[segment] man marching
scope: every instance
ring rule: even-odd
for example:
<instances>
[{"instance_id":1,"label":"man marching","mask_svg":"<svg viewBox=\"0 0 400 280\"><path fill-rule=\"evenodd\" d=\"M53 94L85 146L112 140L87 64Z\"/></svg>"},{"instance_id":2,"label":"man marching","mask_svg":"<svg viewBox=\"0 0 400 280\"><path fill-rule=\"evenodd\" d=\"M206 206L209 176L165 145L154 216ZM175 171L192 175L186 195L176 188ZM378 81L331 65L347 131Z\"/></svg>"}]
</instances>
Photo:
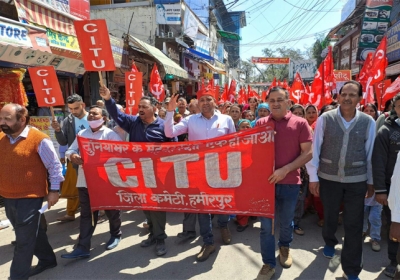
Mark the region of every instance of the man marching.
<instances>
[{"instance_id":1,"label":"man marching","mask_svg":"<svg viewBox=\"0 0 400 280\"><path fill-rule=\"evenodd\" d=\"M31 276L38 274L57 265L56 257L48 240L46 232L47 228L45 217L39 211L42 207L43 200L46 195L49 209L58 202L60 184L64 179L62 173L62 167L57 154L51 141L47 135L29 126L29 117L27 109L17 104L7 104L0 110L0 125L2 132L0 132L0 195L4 197L4 203L7 217L15 229L16 245L10 271L10 279L27 279ZM35 267L31 268L33 254L39 259L38 263ZM47 182L47 176L50 180L50 188Z\"/></svg>"},{"instance_id":2,"label":"man marching","mask_svg":"<svg viewBox=\"0 0 400 280\"><path fill-rule=\"evenodd\" d=\"M80 224L80 232L77 246L71 253L61 255L62 258L71 259L82 258L86 258L90 257L91 238L98 222L98 211L92 212L90 203L90 199L87 187L84 171L82 167L83 161L79 153L78 141L76 138L69 148L66 153L67 158L74 164L78 166L78 175L77 186L79 193L79 199L81 207ZM121 141L121 138L113 131L105 126L104 125L107 119L107 112L99 106L95 105L90 108L88 116L88 123L90 128L79 131L77 135L86 138L100 140ZM111 236L105 247L106 250L111 250L118 246L121 239L121 210L105 210L110 226L110 232Z\"/></svg>"},{"instance_id":3,"label":"man marching","mask_svg":"<svg viewBox=\"0 0 400 280\"><path fill-rule=\"evenodd\" d=\"M168 105L165 123L165 135L168 137L174 137L183 134L188 133L188 140L191 141L216 138L227 134L236 132L235 126L232 119L228 115L216 114L216 109L215 92L208 87L197 92L198 103L201 113L186 117L174 126L173 119L174 113L179 95L177 94L173 95ZM215 251L214 240L212 231L211 214L198 214L198 218L200 227L200 232L204 243L200 252L196 257L197 261L204 261L208 259L209 255ZM218 223L221 230L222 239L225 244L230 244L231 240L231 235L228 227L229 215L219 215L218 219Z\"/></svg>"},{"instance_id":4,"label":"man marching","mask_svg":"<svg viewBox=\"0 0 400 280\"><path fill-rule=\"evenodd\" d=\"M157 108L157 101L156 99L145 96L141 98L138 106L139 112L139 116L132 116L119 111L115 102L111 97L110 91L105 87L101 87L99 92L105 102L107 110L112 118L119 126L129 134L129 142L169 142L174 140L165 136L164 131L164 121L155 115ZM142 212L146 215L150 233L147 239L142 241L140 245L142 247L149 247L156 244L156 255L159 256L165 255L167 251L165 244L165 240L167 236L165 232L166 218L166 211L152 211L146 210Z\"/></svg>"}]
</instances>

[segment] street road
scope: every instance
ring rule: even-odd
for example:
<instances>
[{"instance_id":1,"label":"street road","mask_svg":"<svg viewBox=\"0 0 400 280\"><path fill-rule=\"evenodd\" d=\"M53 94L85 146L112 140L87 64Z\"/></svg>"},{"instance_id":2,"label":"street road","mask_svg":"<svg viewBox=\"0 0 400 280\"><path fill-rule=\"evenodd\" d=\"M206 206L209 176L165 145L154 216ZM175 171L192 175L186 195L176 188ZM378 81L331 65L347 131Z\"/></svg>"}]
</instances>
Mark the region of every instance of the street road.
<instances>
[{"instance_id":1,"label":"street road","mask_svg":"<svg viewBox=\"0 0 400 280\"><path fill-rule=\"evenodd\" d=\"M56 206L45 213L49 224L48 231L49 240L55 251L58 261L58 266L30 279L187 279L255 279L262 265L259 243L259 231L260 223L256 222L240 233L236 231L236 226L232 220L229 225L232 233L232 245L223 245L218 227L214 218L214 233L217 250L208 260L202 263L197 263L194 256L199 252L202 244L201 237L181 244L176 236L182 229L181 222L183 218L183 213L167 213L167 230L168 237L166 241L168 252L164 257L156 257L154 247L144 248L139 247L140 241L146 238L146 230L141 226L145 215L140 211L129 211L123 213L123 239L118 247L110 251L105 251L104 246L110 237L108 231L108 222L99 224L92 239L92 250L90 259L72 260L61 259L60 255L71 251L79 233L79 217L74 222L64 223L56 223L56 218L65 214L66 200L61 200ZM321 235L321 229L317 225L317 215L307 214L303 220L302 225L306 232L304 236L295 235L291 251L294 260L293 265L290 269L282 269L278 263L274 279L343 279L339 257L329 260L322 256L323 241ZM382 242L382 252L373 252L367 238L364 245L364 269L360 275L360 279L389 279L382 273L383 269L388 263L386 251L386 242ZM11 227L0 230L0 279L7 279L13 254L14 246L10 244L14 239L14 233ZM343 226L339 226L338 237L343 240ZM0 221L5 219L4 208L0 208ZM341 245L337 245L335 253L340 254ZM386 235L384 229L381 235ZM38 260L34 258L34 265Z\"/></svg>"}]
</instances>

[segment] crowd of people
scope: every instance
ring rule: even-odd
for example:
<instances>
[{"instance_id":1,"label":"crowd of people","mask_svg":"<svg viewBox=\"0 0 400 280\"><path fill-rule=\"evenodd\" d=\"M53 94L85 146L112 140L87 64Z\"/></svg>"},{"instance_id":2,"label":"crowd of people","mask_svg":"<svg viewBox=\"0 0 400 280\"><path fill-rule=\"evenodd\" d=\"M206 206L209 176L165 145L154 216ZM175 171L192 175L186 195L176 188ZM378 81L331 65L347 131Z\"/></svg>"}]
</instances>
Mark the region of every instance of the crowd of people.
<instances>
[{"instance_id":1,"label":"crowd of people","mask_svg":"<svg viewBox=\"0 0 400 280\"><path fill-rule=\"evenodd\" d=\"M391 182L395 170L400 170L400 161L397 156L400 149L400 94L396 95L381 113L374 104L359 105L362 99L362 87L358 82L350 81L345 83L335 101L320 108L311 104L305 107L290 101L288 91L279 87L270 89L265 101L252 96L245 105L216 100L213 88L205 87L198 91L197 98L188 102L177 94L167 97L162 104L150 96L141 97L136 117L124 112L124 108L117 104L106 87L100 87L101 100L87 111L79 95L68 96L67 103L70 113L60 124L56 119L52 123L58 143L66 146L67 172L64 180L61 163L48 137L29 125L29 115L24 107L14 104L4 106L0 113L0 147L2 154L0 161L0 194L4 199L7 216L15 230L16 244L10 272L10 279L26 279L58 265L53 250L47 239L45 217L39 211L46 195L50 208L58 201L61 184L61 194L68 199L66 215L59 218L60 223L73 221L80 205L80 234L73 252L60 256L67 259L90 258L91 241L100 213L91 211L89 194L76 138L77 135L90 139L139 142L167 142L206 140L273 122L275 130L275 169L266 180L275 186L275 219L260 217L260 245L263 264L257 276L258 280L271 279L275 273L276 262L275 251L278 242L279 264L284 268L291 268L293 261L290 251L293 234L304 235L306 230L300 224L305 211L317 213L324 243L323 256L333 258L336 252L335 247L339 242L336 236L338 225L343 224L345 237L340 258L345 279L358 279L363 266L362 255L363 240L369 233L371 249L378 252L381 248L382 210L386 218L389 265L383 271L390 278L400 279L400 275L397 271L400 255L397 242L400 238L400 187ZM196 258L198 262L206 261L216 249L212 225L213 214L184 213L181 231L177 238L192 239L196 237L196 218L198 221L203 244ZM166 213L162 211L142 211L149 234L140 244L141 248L154 246L156 256L164 256L168 251L165 241ZM235 219L237 232L245 231L253 217L242 215L218 215L217 220L223 244L230 244L232 238L228 223L230 219ZM105 210L110 226L110 238L104 248L111 251L121 242L121 210ZM39 259L38 265L31 267L33 254ZM274 224L279 219L279 226Z\"/></svg>"}]
</instances>

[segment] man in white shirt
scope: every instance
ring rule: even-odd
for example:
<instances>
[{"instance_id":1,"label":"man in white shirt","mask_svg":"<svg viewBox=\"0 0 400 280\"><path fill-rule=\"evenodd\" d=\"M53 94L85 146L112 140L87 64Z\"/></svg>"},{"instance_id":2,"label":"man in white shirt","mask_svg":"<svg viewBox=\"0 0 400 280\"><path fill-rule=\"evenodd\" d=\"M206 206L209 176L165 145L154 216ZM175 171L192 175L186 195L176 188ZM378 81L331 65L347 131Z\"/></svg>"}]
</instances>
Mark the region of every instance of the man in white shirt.
<instances>
[{"instance_id":1,"label":"man in white shirt","mask_svg":"<svg viewBox=\"0 0 400 280\"><path fill-rule=\"evenodd\" d=\"M66 153L67 158L73 163L79 166L78 169L78 175L77 186L79 193L79 199L81 207L80 226L80 232L77 246L71 253L61 255L61 258L73 259L82 258L87 258L90 256L91 238L96 227L98 219L98 211L91 212L90 200L83 168L82 167L83 161L79 153L79 149L77 140L76 138ZM94 104L90 109L88 116L88 121L90 128L79 131L77 135L89 139L102 140L121 141L121 138L113 131L104 125L107 119L107 111ZM106 250L111 250L118 246L121 239L121 210L104 210L107 216L110 224L110 231L111 237L105 246Z\"/></svg>"},{"instance_id":2,"label":"man in white shirt","mask_svg":"<svg viewBox=\"0 0 400 280\"><path fill-rule=\"evenodd\" d=\"M389 192L388 202L391 212L391 218L392 222L391 224L389 237L392 241L396 242L400 242L400 153L398 153L396 162L391 181L390 194ZM394 277L396 280L400 279L400 271L399 266L397 266L396 273ZM397 254L397 262L400 263L400 249L398 249Z\"/></svg>"},{"instance_id":3,"label":"man in white shirt","mask_svg":"<svg viewBox=\"0 0 400 280\"><path fill-rule=\"evenodd\" d=\"M342 267L346 278L352 280L357 280L362 268L362 248L363 242L362 237L364 210L364 199L368 188L368 197L373 195L372 167L371 160L375 135L375 121L369 116L357 110L356 106L362 100L362 85L355 81L347 81L339 91L339 108L325 113L317 120L313 141L313 158L306 165L310 178L309 189L313 195L320 196L324 209L324 222L322 234L325 242L323 253L325 257L332 258L335 254L335 245L339 243L335 235L337 229L340 207L342 201L344 205L344 220L345 238L341 258Z\"/></svg>"},{"instance_id":4,"label":"man in white shirt","mask_svg":"<svg viewBox=\"0 0 400 280\"><path fill-rule=\"evenodd\" d=\"M197 94L198 102L201 113L190 115L184 118L174 126L173 119L174 113L179 95L177 94L173 95L167 107L167 113L164 125L164 129L166 137L174 137L183 134L188 133L188 141L210 139L236 132L234 122L230 116L215 113L216 102L214 97L215 93L209 88L201 89ZM215 250L212 228L211 218L211 214L198 214L198 218L200 227L200 233L203 239L204 244L200 252L196 257L197 261L205 261ZM218 223L221 230L222 239L225 244L230 244L231 240L231 235L227 226L229 219L229 215L219 215L218 219Z\"/></svg>"}]
</instances>

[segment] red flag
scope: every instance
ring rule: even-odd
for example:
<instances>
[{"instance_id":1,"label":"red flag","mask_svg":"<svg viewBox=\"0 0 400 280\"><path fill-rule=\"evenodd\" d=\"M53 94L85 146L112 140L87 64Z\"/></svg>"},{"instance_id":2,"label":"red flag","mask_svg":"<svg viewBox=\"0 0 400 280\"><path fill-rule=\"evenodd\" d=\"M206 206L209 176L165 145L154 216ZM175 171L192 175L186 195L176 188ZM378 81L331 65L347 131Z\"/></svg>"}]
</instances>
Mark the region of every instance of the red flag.
<instances>
[{"instance_id":1,"label":"red flag","mask_svg":"<svg viewBox=\"0 0 400 280\"><path fill-rule=\"evenodd\" d=\"M270 87L272 88L277 86L278 85L276 79L276 78L275 76L272 82Z\"/></svg>"},{"instance_id":2,"label":"red flag","mask_svg":"<svg viewBox=\"0 0 400 280\"><path fill-rule=\"evenodd\" d=\"M218 85L216 85L215 88L215 100L218 101L219 99L220 86Z\"/></svg>"},{"instance_id":3,"label":"red flag","mask_svg":"<svg viewBox=\"0 0 400 280\"><path fill-rule=\"evenodd\" d=\"M236 91L236 81L233 79L231 82L231 84L229 88L228 97L228 101L231 101L229 102L234 103L235 99Z\"/></svg>"},{"instance_id":4,"label":"red flag","mask_svg":"<svg viewBox=\"0 0 400 280\"><path fill-rule=\"evenodd\" d=\"M131 68L131 72L140 72L136 66L134 61L133 60Z\"/></svg>"},{"instance_id":5,"label":"red flag","mask_svg":"<svg viewBox=\"0 0 400 280\"><path fill-rule=\"evenodd\" d=\"M263 92L262 90L261 98L262 102L265 102L266 100L268 91L264 90Z\"/></svg>"},{"instance_id":6,"label":"red flag","mask_svg":"<svg viewBox=\"0 0 400 280\"><path fill-rule=\"evenodd\" d=\"M324 65L324 62L322 62L319 67L314 77L313 83L311 85L311 91L309 95L309 98L308 103L316 106L320 108L322 105L320 107L322 96L323 87L322 84L322 73Z\"/></svg>"},{"instance_id":7,"label":"red flag","mask_svg":"<svg viewBox=\"0 0 400 280\"><path fill-rule=\"evenodd\" d=\"M283 88L288 90L289 92L290 90L290 89L289 85L286 80L285 78L282 85Z\"/></svg>"},{"instance_id":8,"label":"red flag","mask_svg":"<svg viewBox=\"0 0 400 280\"><path fill-rule=\"evenodd\" d=\"M297 72L296 72L293 84L292 85L290 92L290 98L293 102L298 103L300 103L301 99L304 94L305 90L305 86L302 79L300 74Z\"/></svg>"},{"instance_id":9,"label":"red flag","mask_svg":"<svg viewBox=\"0 0 400 280\"><path fill-rule=\"evenodd\" d=\"M367 76L366 89L364 95L364 104L371 103L375 103L374 92L372 86L377 83L385 79L386 73L386 68L388 64L386 54L387 42L387 38L388 37L384 36L374 54L371 61L369 71L367 72Z\"/></svg>"},{"instance_id":10,"label":"red flag","mask_svg":"<svg viewBox=\"0 0 400 280\"><path fill-rule=\"evenodd\" d=\"M389 100L393 98L396 94L400 92L400 76L398 76L394 82L387 88L382 98L381 108L384 107L385 103Z\"/></svg>"},{"instance_id":11,"label":"red flag","mask_svg":"<svg viewBox=\"0 0 400 280\"><path fill-rule=\"evenodd\" d=\"M224 87L224 88L223 92L221 96L221 100L225 102L228 100L228 84L226 83Z\"/></svg>"},{"instance_id":12,"label":"red flag","mask_svg":"<svg viewBox=\"0 0 400 280\"><path fill-rule=\"evenodd\" d=\"M280 80L278 80L277 85L278 87L282 87L282 84Z\"/></svg>"},{"instance_id":13,"label":"red flag","mask_svg":"<svg viewBox=\"0 0 400 280\"><path fill-rule=\"evenodd\" d=\"M362 85L363 91L363 96L366 96L368 91L367 84L371 67L372 65L372 53L368 53L367 57L361 69L359 74L356 78L357 81ZM364 99L359 103L364 104L365 100Z\"/></svg>"},{"instance_id":14,"label":"red flag","mask_svg":"<svg viewBox=\"0 0 400 280\"><path fill-rule=\"evenodd\" d=\"M246 95L244 87L241 87L238 94L238 104L246 104Z\"/></svg>"},{"instance_id":15,"label":"red flag","mask_svg":"<svg viewBox=\"0 0 400 280\"><path fill-rule=\"evenodd\" d=\"M311 87L312 87L310 95L310 103L316 106L320 109L326 104L332 103L332 97L331 93L333 89L336 85L335 77L333 71L334 70L333 63L332 49L329 45L327 57L324 60L320 65L316 74L315 75L314 80ZM322 81L323 78L324 84Z\"/></svg>"},{"instance_id":16,"label":"red flag","mask_svg":"<svg viewBox=\"0 0 400 280\"><path fill-rule=\"evenodd\" d=\"M164 100L165 96L164 86L163 84L156 64L155 63L151 73L150 80L150 91L155 98L160 102Z\"/></svg>"},{"instance_id":17,"label":"red flag","mask_svg":"<svg viewBox=\"0 0 400 280\"><path fill-rule=\"evenodd\" d=\"M385 104L381 104L382 99L386 90L391 84L391 80L389 79L388 79L384 81L376 84L374 86L375 89L378 106L378 110L384 110Z\"/></svg>"},{"instance_id":18,"label":"red flag","mask_svg":"<svg viewBox=\"0 0 400 280\"><path fill-rule=\"evenodd\" d=\"M300 104L303 105L307 105L309 103L310 93L311 92L310 87L307 82L304 89L304 92L302 96L301 97Z\"/></svg>"},{"instance_id":19,"label":"red flag","mask_svg":"<svg viewBox=\"0 0 400 280\"><path fill-rule=\"evenodd\" d=\"M387 38L388 37L384 36L374 54L373 59L372 57L371 67L369 75L372 79L370 82L371 86L385 79L386 73L386 68L388 64L386 55L387 43Z\"/></svg>"}]
</instances>

